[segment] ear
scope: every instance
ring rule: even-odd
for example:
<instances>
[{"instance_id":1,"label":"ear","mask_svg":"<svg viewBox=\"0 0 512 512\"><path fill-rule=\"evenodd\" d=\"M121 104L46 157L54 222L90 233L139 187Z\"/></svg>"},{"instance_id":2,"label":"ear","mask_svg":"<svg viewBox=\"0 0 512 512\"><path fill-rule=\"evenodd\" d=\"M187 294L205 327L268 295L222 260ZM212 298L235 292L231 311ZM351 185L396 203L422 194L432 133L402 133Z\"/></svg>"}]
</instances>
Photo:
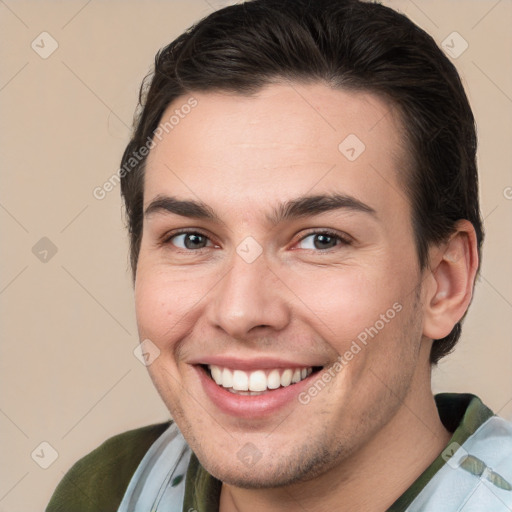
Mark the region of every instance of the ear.
<instances>
[{"instance_id":1,"label":"ear","mask_svg":"<svg viewBox=\"0 0 512 512\"><path fill-rule=\"evenodd\" d=\"M470 304L478 265L478 257L476 233L472 224L466 220L459 220L456 225L456 230L445 244L432 248L430 253L431 275L425 280L424 316L423 335L431 339L441 339L448 335L458 321L462 318Z\"/></svg>"}]
</instances>

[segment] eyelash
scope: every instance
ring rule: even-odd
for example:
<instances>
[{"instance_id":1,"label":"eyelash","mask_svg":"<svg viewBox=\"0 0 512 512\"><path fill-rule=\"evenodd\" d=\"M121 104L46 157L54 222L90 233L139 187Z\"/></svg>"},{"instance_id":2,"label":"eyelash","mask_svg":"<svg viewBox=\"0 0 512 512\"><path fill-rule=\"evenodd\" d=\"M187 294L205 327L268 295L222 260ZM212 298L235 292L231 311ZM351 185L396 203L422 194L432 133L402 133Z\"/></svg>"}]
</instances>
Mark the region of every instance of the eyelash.
<instances>
[{"instance_id":1,"label":"eyelash","mask_svg":"<svg viewBox=\"0 0 512 512\"><path fill-rule=\"evenodd\" d=\"M314 235L326 235L337 239L341 243L337 243L334 247L326 249L303 249L303 250L323 253L324 252L331 251L340 245L351 246L353 242L347 235L344 236L331 230L325 229L323 230L314 230L310 231L298 240L296 244L300 243L307 238ZM211 240L209 236L199 230L194 230L184 229L182 230L175 231L165 236L162 241L162 245L172 245L172 239L180 235L186 234L195 235L199 235L206 238L211 242ZM209 247L205 247L197 249L184 249L174 246L177 251L184 253L199 252Z\"/></svg>"}]
</instances>

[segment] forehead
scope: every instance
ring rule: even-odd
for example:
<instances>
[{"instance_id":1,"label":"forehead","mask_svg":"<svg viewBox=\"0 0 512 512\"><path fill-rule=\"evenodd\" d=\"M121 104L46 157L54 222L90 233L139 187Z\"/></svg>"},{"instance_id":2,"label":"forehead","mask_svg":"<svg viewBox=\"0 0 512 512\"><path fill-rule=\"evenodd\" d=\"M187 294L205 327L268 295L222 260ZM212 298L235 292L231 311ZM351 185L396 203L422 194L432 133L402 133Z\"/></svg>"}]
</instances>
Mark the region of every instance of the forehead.
<instances>
[{"instance_id":1,"label":"forehead","mask_svg":"<svg viewBox=\"0 0 512 512\"><path fill-rule=\"evenodd\" d=\"M396 176L403 160L402 129L399 117L391 104L371 93L333 89L322 84L271 84L250 96L224 92L209 92L195 93L177 98L167 109L162 117L155 146L148 156L145 181L145 205L157 195L166 193L186 197L196 195L204 199L236 199L247 205L256 200L286 199L286 193L325 192L337 187L339 191L357 196L370 195L374 201L402 191Z\"/></svg>"}]
</instances>

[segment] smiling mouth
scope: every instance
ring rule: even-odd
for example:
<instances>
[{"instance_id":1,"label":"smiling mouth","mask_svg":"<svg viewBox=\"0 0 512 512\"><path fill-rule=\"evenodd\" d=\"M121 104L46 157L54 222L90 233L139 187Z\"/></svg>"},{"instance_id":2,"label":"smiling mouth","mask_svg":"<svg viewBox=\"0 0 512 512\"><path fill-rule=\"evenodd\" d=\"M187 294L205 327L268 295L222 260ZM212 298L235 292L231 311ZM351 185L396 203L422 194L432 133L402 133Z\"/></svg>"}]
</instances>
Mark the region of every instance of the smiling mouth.
<instances>
[{"instance_id":1,"label":"smiling mouth","mask_svg":"<svg viewBox=\"0 0 512 512\"><path fill-rule=\"evenodd\" d=\"M322 367L283 368L269 369L263 369L252 371L247 371L229 368L216 365L201 365L209 377L219 386L234 394L240 395L253 396L261 395L278 389L294 385L307 378L314 373L320 371Z\"/></svg>"}]
</instances>

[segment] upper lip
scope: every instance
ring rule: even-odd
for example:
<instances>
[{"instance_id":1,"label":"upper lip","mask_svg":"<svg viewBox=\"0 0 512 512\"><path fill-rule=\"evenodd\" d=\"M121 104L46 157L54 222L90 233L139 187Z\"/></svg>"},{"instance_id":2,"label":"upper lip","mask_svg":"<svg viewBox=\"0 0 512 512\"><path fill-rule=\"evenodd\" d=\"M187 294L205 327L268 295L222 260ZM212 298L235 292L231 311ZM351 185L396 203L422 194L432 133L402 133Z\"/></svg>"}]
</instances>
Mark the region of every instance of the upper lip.
<instances>
[{"instance_id":1,"label":"upper lip","mask_svg":"<svg viewBox=\"0 0 512 512\"><path fill-rule=\"evenodd\" d=\"M318 361L311 361L289 360L273 357L255 357L248 359L244 359L237 357L216 355L218 356L211 356L199 357L189 361L189 364L202 365L215 365L221 367L232 369L238 369L248 371L262 369L276 369L299 368L321 367L325 364Z\"/></svg>"}]
</instances>

